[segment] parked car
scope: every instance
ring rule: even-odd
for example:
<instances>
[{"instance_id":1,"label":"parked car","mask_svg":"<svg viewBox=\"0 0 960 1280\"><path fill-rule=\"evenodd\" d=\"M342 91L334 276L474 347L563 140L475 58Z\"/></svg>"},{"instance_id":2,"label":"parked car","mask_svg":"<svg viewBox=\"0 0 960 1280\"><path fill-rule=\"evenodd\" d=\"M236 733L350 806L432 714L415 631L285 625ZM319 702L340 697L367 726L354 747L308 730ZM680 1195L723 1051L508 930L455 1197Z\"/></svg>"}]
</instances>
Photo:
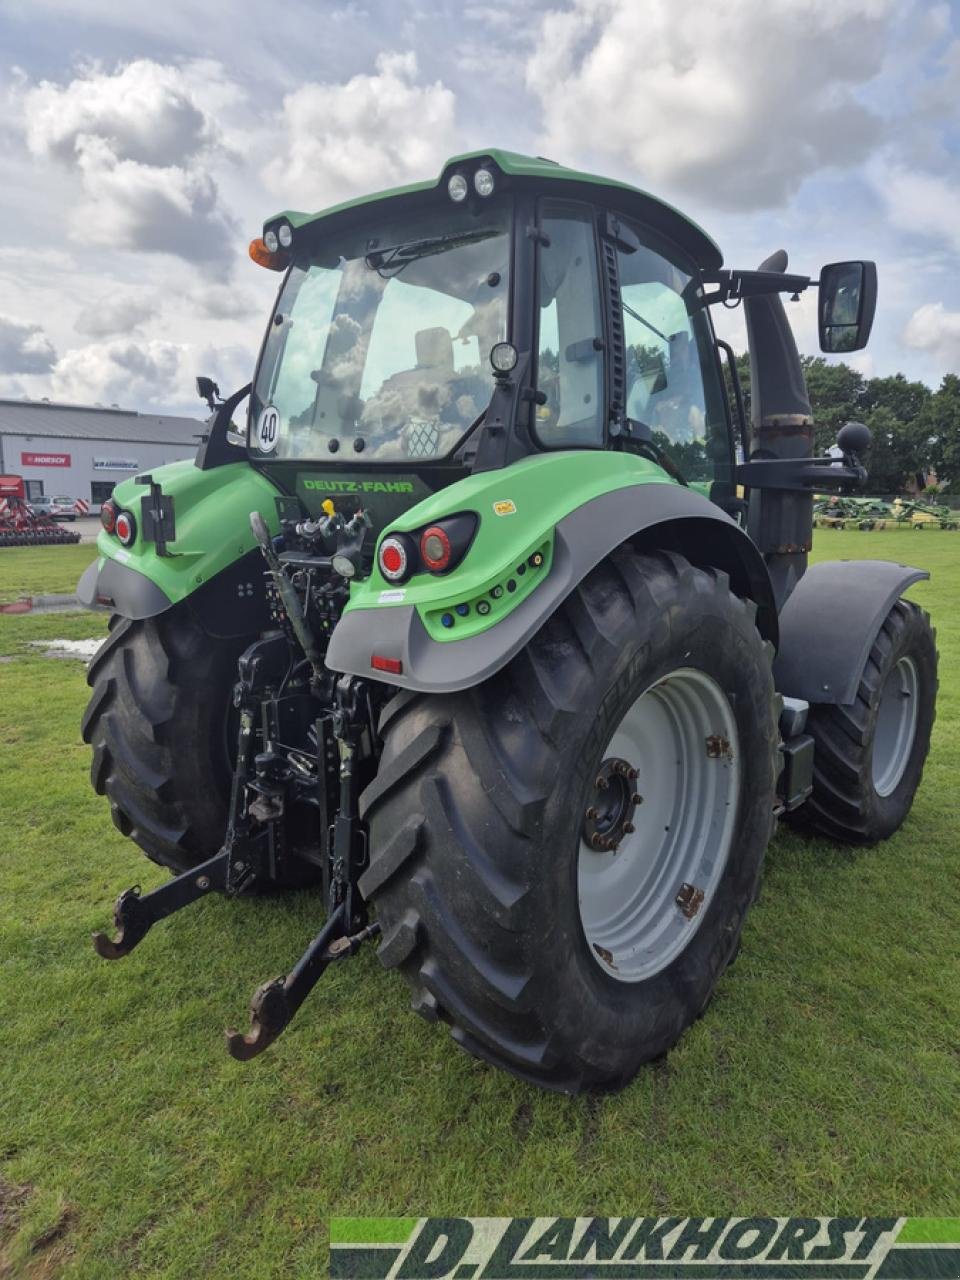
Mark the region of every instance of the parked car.
<instances>
[{"instance_id":1,"label":"parked car","mask_svg":"<svg viewBox=\"0 0 960 1280\"><path fill-rule=\"evenodd\" d=\"M31 499L30 504L36 513L48 516L54 519L75 521L77 517L76 499L63 495L50 496L46 495L38 498Z\"/></svg>"}]
</instances>

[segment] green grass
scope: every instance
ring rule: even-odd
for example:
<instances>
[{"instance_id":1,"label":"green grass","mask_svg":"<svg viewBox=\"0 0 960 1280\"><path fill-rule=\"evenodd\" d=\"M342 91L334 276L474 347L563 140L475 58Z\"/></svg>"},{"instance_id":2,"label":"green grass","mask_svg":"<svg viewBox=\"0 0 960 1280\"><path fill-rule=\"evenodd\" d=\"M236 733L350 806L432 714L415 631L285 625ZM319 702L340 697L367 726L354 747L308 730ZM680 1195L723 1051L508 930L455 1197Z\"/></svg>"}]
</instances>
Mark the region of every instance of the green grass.
<instances>
[{"instance_id":1,"label":"green grass","mask_svg":"<svg viewBox=\"0 0 960 1280\"><path fill-rule=\"evenodd\" d=\"M96 545L79 543L61 546L31 547L0 547L0 603L34 595L73 592L83 572L97 556Z\"/></svg>"},{"instance_id":2,"label":"green grass","mask_svg":"<svg viewBox=\"0 0 960 1280\"><path fill-rule=\"evenodd\" d=\"M0 1276L303 1277L325 1274L326 1220L332 1215L655 1213L956 1214L960 1203L960 917L956 781L960 757L960 533L821 533L818 553L910 560L935 575L910 593L935 615L941 654L940 710L933 751L913 813L900 834L874 850L858 852L781 833L770 849L763 895L749 917L741 958L724 978L708 1012L667 1058L618 1095L570 1100L540 1093L461 1054L445 1034L408 1013L405 987L368 952L328 973L288 1034L260 1059L243 1067L224 1054L220 1027L245 1024L247 1000L258 981L286 970L321 919L313 895L203 903L161 925L132 957L112 966L94 957L88 932L107 923L114 895L131 882L154 886L162 875L113 829L105 802L91 792L78 726L86 695L82 664L49 660L25 648L26 639L102 634L101 616L1 618L0 705L0 1028L0 1259ZM0 598L10 598L8 575L35 592L73 580L83 548L44 553L44 577L28 583L23 567L0 555Z\"/></svg>"}]
</instances>

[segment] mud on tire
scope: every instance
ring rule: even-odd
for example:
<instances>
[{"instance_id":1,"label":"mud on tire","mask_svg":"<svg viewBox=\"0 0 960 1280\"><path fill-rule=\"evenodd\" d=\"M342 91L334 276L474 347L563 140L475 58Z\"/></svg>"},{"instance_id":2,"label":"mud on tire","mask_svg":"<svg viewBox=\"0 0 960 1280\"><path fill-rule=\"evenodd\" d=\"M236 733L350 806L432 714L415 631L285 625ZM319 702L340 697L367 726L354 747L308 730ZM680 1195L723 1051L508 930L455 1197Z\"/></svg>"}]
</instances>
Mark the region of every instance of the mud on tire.
<instances>
[{"instance_id":1,"label":"mud on tire","mask_svg":"<svg viewBox=\"0 0 960 1280\"><path fill-rule=\"evenodd\" d=\"M771 672L772 650L756 632L753 604L732 595L725 574L695 568L675 553L637 555L624 547L594 569L514 661L479 688L444 696L401 693L385 709L381 726L385 746L378 775L362 796L362 810L370 824L372 860L360 883L383 927L380 960L400 970L412 990L412 1007L429 1020L443 1020L464 1050L542 1086L566 1092L623 1085L645 1061L661 1056L704 1009L721 974L736 952L745 915L754 897L773 823L778 707ZM605 746L626 710L647 687L674 669L703 669L720 685L734 710L743 760L734 840L722 878L690 942L664 969L643 981L624 983L607 976L588 951L577 904L577 859L584 806Z\"/></svg>"}]
</instances>

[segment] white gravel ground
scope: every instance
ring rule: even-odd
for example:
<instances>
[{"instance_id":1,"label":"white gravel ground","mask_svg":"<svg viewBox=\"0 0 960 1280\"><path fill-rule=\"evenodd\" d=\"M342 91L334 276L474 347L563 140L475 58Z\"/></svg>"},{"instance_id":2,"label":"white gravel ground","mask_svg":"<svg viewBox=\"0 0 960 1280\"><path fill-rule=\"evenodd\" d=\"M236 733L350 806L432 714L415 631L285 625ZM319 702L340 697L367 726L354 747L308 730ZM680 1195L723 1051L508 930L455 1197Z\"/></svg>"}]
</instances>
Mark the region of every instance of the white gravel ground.
<instances>
[{"instance_id":1,"label":"white gravel ground","mask_svg":"<svg viewBox=\"0 0 960 1280\"><path fill-rule=\"evenodd\" d=\"M46 650L45 656L57 658L72 658L88 662L95 654L103 641L96 639L55 639L34 641L29 642L32 648Z\"/></svg>"}]
</instances>

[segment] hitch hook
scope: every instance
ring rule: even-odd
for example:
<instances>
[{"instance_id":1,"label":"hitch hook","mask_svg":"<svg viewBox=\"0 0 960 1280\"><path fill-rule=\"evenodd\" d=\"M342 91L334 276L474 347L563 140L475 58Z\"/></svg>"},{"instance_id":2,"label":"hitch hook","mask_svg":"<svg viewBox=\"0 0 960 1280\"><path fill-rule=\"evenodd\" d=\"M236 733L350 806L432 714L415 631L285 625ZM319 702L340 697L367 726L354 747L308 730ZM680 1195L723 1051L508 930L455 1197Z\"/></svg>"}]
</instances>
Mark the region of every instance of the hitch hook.
<instances>
[{"instance_id":1,"label":"hitch hook","mask_svg":"<svg viewBox=\"0 0 960 1280\"><path fill-rule=\"evenodd\" d=\"M330 964L354 954L363 942L379 935L382 926L375 922L351 937L341 932L346 906L341 902L332 912L320 933L314 938L289 974L265 982L256 990L250 1004L251 1029L245 1034L229 1029L225 1032L226 1048L230 1055L239 1061L247 1061L258 1055L278 1038Z\"/></svg>"},{"instance_id":2,"label":"hitch hook","mask_svg":"<svg viewBox=\"0 0 960 1280\"><path fill-rule=\"evenodd\" d=\"M98 955L107 960L115 960L127 955L139 944L154 924L210 892L227 888L229 865L229 851L223 848L218 854L142 896L139 886L128 889L119 895L114 906L114 922L119 933L112 939L99 930L93 934L93 945Z\"/></svg>"}]
</instances>

